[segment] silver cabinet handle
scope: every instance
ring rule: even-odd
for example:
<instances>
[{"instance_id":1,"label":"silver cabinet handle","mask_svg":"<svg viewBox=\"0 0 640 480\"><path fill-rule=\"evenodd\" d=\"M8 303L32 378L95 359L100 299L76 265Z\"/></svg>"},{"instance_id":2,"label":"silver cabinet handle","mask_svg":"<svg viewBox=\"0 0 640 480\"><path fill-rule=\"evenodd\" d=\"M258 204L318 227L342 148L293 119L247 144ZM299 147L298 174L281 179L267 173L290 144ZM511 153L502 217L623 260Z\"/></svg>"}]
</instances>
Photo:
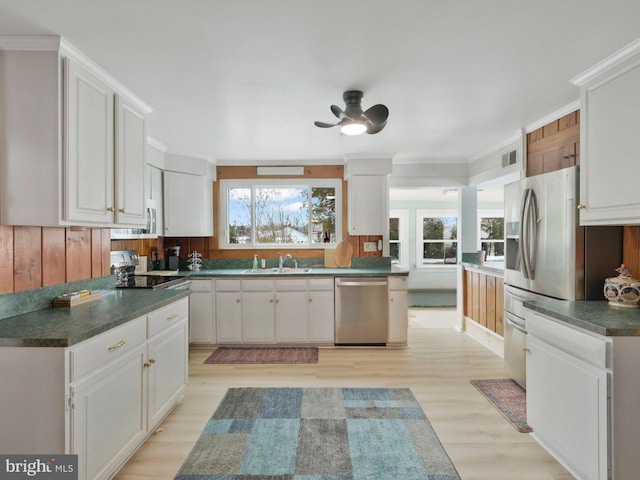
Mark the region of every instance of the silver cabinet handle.
<instances>
[{"instance_id":1,"label":"silver cabinet handle","mask_svg":"<svg viewBox=\"0 0 640 480\"><path fill-rule=\"evenodd\" d=\"M167 320L171 320L175 319L178 315L175 313L173 314L168 316L167 319Z\"/></svg>"},{"instance_id":2,"label":"silver cabinet handle","mask_svg":"<svg viewBox=\"0 0 640 480\"><path fill-rule=\"evenodd\" d=\"M125 345L126 342L124 340L120 340L119 342L115 344L108 347L108 351L112 351L120 348Z\"/></svg>"}]
</instances>

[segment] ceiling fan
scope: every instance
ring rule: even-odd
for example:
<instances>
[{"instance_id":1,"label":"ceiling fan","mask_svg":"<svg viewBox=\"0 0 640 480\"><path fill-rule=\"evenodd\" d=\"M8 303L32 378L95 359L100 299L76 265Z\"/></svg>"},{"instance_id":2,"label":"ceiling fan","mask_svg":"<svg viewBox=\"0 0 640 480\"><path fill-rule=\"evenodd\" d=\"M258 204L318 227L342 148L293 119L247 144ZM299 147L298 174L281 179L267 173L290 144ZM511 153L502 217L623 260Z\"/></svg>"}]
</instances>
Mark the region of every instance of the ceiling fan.
<instances>
[{"instance_id":1,"label":"ceiling fan","mask_svg":"<svg viewBox=\"0 0 640 480\"><path fill-rule=\"evenodd\" d=\"M337 126L341 126L341 132L348 135L358 135L364 133L375 134L381 131L385 126L388 118L389 112L388 108L384 105L380 104L375 105L364 112L360 104L363 96L363 91L353 90L344 92L343 97L346 106L344 111L335 105L331 105L331 111L340 121L334 124L316 121L314 123L317 127L326 128Z\"/></svg>"}]
</instances>

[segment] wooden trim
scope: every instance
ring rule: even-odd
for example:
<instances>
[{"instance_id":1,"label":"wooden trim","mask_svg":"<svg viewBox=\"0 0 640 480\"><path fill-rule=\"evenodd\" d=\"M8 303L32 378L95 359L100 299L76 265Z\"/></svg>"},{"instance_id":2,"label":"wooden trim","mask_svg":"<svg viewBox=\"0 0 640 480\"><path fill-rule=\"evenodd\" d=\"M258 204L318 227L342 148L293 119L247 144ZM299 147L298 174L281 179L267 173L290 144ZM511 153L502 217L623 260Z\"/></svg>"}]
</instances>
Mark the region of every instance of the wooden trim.
<instances>
[{"instance_id":1,"label":"wooden trim","mask_svg":"<svg viewBox=\"0 0 640 480\"><path fill-rule=\"evenodd\" d=\"M257 166L216 166L216 176L217 180L228 179L246 179L259 178L264 179L268 178L279 179L306 178L344 178L344 165L320 165L318 166L304 166L304 175L300 176L280 175L269 176L269 177L257 175Z\"/></svg>"},{"instance_id":2,"label":"wooden trim","mask_svg":"<svg viewBox=\"0 0 640 480\"><path fill-rule=\"evenodd\" d=\"M9 293L14 292L14 246L13 227L10 226L0 225L0 294Z\"/></svg>"}]
</instances>

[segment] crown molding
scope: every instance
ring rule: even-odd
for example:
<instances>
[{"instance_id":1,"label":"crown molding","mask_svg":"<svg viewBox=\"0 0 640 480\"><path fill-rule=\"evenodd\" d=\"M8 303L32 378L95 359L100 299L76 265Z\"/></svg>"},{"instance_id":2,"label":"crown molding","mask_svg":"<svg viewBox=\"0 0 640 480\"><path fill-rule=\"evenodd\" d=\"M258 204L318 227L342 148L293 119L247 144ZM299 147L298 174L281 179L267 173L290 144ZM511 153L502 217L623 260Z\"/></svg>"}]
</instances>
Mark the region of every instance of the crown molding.
<instances>
[{"instance_id":1,"label":"crown molding","mask_svg":"<svg viewBox=\"0 0 640 480\"><path fill-rule=\"evenodd\" d=\"M524 128L524 134L529 133L550 123L576 110L580 109L580 101L579 99L551 113L532 123L528 125Z\"/></svg>"},{"instance_id":2,"label":"crown molding","mask_svg":"<svg viewBox=\"0 0 640 480\"><path fill-rule=\"evenodd\" d=\"M640 52L640 38L638 38L607 57L577 76L570 80L575 86L582 86L594 79L603 73L608 71L618 65L624 62L633 56Z\"/></svg>"},{"instance_id":3,"label":"crown molding","mask_svg":"<svg viewBox=\"0 0 640 480\"><path fill-rule=\"evenodd\" d=\"M162 152L167 152L168 148L168 147L154 137L153 137L149 135L147 137L147 144L152 147Z\"/></svg>"}]
</instances>

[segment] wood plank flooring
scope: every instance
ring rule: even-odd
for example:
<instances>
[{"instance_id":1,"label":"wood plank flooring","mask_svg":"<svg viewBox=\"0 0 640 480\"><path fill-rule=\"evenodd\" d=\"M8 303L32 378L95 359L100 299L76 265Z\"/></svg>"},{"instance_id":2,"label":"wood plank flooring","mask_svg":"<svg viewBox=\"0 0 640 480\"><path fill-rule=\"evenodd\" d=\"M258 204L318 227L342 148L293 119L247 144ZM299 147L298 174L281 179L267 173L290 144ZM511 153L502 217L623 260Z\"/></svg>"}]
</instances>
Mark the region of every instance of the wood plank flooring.
<instances>
[{"instance_id":1,"label":"wood plank flooring","mask_svg":"<svg viewBox=\"0 0 640 480\"><path fill-rule=\"evenodd\" d=\"M318 364L304 365L203 365L211 350L192 350L190 354L190 379L185 397L162 424L158 432L153 434L116 476L115 480L172 480L226 391L229 387L409 387L417 398L463 480L569 480L574 478L527 434L520 433L506 421L470 383L470 379L505 378L502 359L466 335L447 328L409 328L409 348L403 349L344 348L320 349Z\"/></svg>"}]
</instances>

